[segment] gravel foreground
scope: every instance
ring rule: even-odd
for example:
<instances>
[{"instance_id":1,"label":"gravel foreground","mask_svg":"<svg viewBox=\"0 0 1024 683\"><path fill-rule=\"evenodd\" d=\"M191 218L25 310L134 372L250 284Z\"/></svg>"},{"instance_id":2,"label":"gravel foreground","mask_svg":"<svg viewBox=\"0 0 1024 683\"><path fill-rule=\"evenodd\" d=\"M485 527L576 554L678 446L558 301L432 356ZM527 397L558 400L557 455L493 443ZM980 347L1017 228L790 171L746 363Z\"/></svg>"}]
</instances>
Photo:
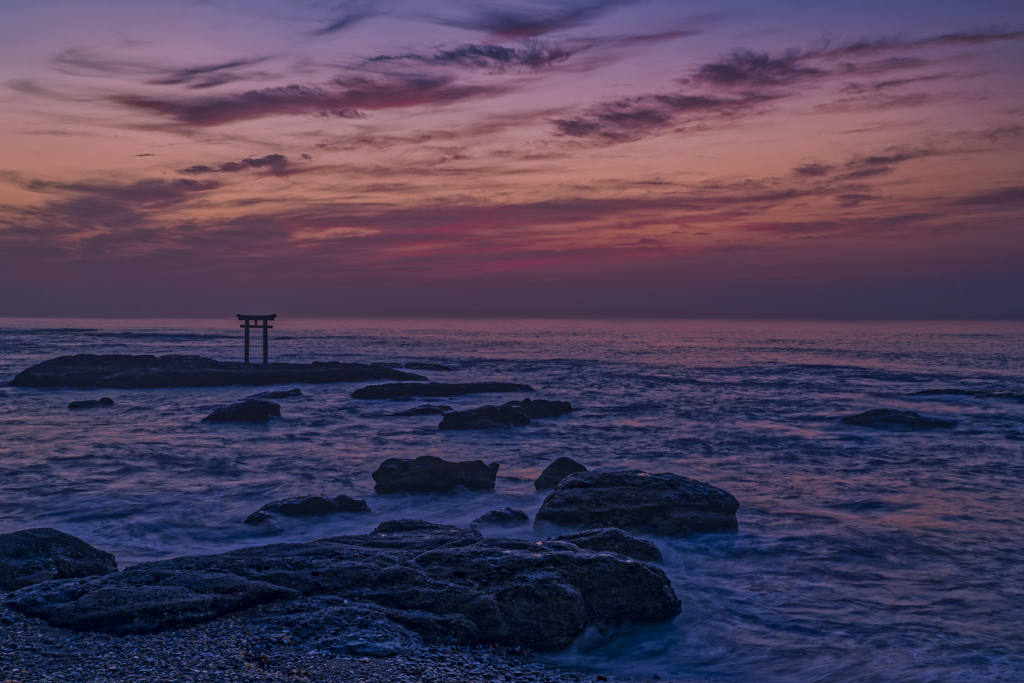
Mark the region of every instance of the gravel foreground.
<instances>
[{"instance_id":1,"label":"gravel foreground","mask_svg":"<svg viewBox=\"0 0 1024 683\"><path fill-rule=\"evenodd\" d=\"M616 677L590 673L553 670L531 660L523 653L500 647L425 647L402 656L375 658L305 650L292 645L290 636L257 627L241 613L187 629L152 634L121 637L51 628L42 620L26 618L0 606L0 683L35 683L45 681L101 683L113 682L178 683L197 681L251 682L280 681L331 683L421 682L428 683L590 683L594 681L643 681L666 680L653 676Z\"/></svg>"}]
</instances>

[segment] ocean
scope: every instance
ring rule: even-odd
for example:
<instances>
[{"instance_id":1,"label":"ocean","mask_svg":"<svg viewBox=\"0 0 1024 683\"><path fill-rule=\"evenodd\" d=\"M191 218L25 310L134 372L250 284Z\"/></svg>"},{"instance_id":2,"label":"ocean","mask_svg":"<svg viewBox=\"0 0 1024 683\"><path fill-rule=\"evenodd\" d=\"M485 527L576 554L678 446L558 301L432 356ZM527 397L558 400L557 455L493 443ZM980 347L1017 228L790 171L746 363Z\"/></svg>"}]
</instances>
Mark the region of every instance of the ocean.
<instances>
[{"instance_id":1,"label":"ocean","mask_svg":"<svg viewBox=\"0 0 1024 683\"><path fill-rule=\"evenodd\" d=\"M452 366L454 373L420 372L435 381L525 381L537 390L533 397L570 401L576 412L527 427L476 432L440 432L438 416L394 417L420 402L360 401L349 397L361 384L298 385L304 396L281 400L283 418L266 425L202 424L212 409L269 388L232 387L140 390L25 389L5 386L16 373L42 360L75 353L187 354L241 361L242 334L232 317L221 320L84 320L0 319L0 532L54 526L115 554L122 567L149 560L368 531L385 519L410 518L464 525L487 510L511 506L533 515L543 501L532 482L552 459L567 455L592 469L673 472L726 489L740 500L738 533L655 539L684 611L670 624L585 633L569 650L544 657L550 666L613 675L657 674L666 680L742 683L945 683L1024 680L1024 400L910 394L940 388L1024 390L1024 322L846 322L446 320L278 320L270 334L271 361L432 362ZM386 458L423 456L501 463L494 493L375 496L370 473ZM373 514L286 521L277 529L253 528L241 521L271 500L317 492L366 498ZM886 431L845 425L837 418L873 408L898 408L956 422L953 429ZM504 402L523 395L480 394L441 400L457 409ZM113 408L69 411L69 401L104 396L116 401Z\"/></svg>"}]
</instances>

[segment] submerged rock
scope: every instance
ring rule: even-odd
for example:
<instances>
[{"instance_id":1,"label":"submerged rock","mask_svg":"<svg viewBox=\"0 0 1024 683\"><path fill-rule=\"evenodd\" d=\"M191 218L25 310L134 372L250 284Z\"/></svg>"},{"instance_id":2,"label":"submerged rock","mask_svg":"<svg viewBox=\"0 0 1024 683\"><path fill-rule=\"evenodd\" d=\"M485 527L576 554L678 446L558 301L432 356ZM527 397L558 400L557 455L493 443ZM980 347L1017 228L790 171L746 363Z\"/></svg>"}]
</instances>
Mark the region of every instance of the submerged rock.
<instances>
[{"instance_id":1,"label":"submerged rock","mask_svg":"<svg viewBox=\"0 0 1024 683\"><path fill-rule=\"evenodd\" d=\"M527 514L521 510L509 507L488 512L474 520L470 524L470 528L487 527L493 527L512 528L529 524L529 518Z\"/></svg>"},{"instance_id":2,"label":"submerged rock","mask_svg":"<svg viewBox=\"0 0 1024 683\"><path fill-rule=\"evenodd\" d=\"M520 409L528 416L535 419L540 418L552 417L574 412L569 402L565 401L552 401L541 399L533 399L527 398L520 401L507 401L502 407L514 407Z\"/></svg>"},{"instance_id":3,"label":"submerged rock","mask_svg":"<svg viewBox=\"0 0 1024 683\"><path fill-rule=\"evenodd\" d=\"M444 383L430 382L428 383L405 383L374 385L364 387L353 392L352 397L358 399L389 399L405 397L430 397L434 398L454 396L475 393L493 393L534 391L529 385L499 382L457 383Z\"/></svg>"},{"instance_id":4,"label":"submerged rock","mask_svg":"<svg viewBox=\"0 0 1024 683\"><path fill-rule=\"evenodd\" d=\"M953 389L933 389L911 393L910 396L933 395L955 395L968 396L978 398L991 398L1008 399L1024 401L1024 391L1002 390L975 390Z\"/></svg>"},{"instance_id":5,"label":"submerged rock","mask_svg":"<svg viewBox=\"0 0 1024 683\"><path fill-rule=\"evenodd\" d=\"M114 401L108 397L103 397L97 400L80 400L71 402L68 407L70 409L77 409L90 408L114 405Z\"/></svg>"},{"instance_id":6,"label":"submerged rock","mask_svg":"<svg viewBox=\"0 0 1024 683\"><path fill-rule=\"evenodd\" d=\"M857 426L882 429L896 427L918 429L945 428L954 427L955 423L945 420L925 417L915 412L890 409L874 409L855 415L844 417L841 421L846 424Z\"/></svg>"},{"instance_id":7,"label":"submerged rock","mask_svg":"<svg viewBox=\"0 0 1024 683\"><path fill-rule=\"evenodd\" d=\"M730 493L711 485L670 473L655 474L635 470L623 472L587 472L572 474L558 484L545 500L535 517L535 526L547 523L573 528L591 528L612 527L665 536L682 536L696 533L737 530L738 526L735 514L740 504Z\"/></svg>"},{"instance_id":8,"label":"submerged rock","mask_svg":"<svg viewBox=\"0 0 1024 683\"><path fill-rule=\"evenodd\" d=\"M152 388L242 385L256 386L273 384L306 383L312 384L382 380L425 380L422 376L399 370L357 363L317 362L309 364L273 363L264 365L215 360L198 356L176 355L161 356L112 354L108 355L80 354L72 356L64 356L37 364L20 373L10 382L10 386L39 387L111 388Z\"/></svg>"},{"instance_id":9,"label":"submerged rock","mask_svg":"<svg viewBox=\"0 0 1024 683\"><path fill-rule=\"evenodd\" d=\"M275 515L294 517L323 516L343 512L362 513L371 511L365 500L357 499L344 495L331 498L323 494L291 498L266 504L257 511L247 517L244 523L256 525L272 520Z\"/></svg>"},{"instance_id":10,"label":"submerged rock","mask_svg":"<svg viewBox=\"0 0 1024 683\"><path fill-rule=\"evenodd\" d=\"M656 566L612 554L594 554L569 543L482 538L479 532L412 520L384 523L370 534L323 539L315 542L246 548L219 555L181 558L137 565L111 577L46 584L17 591L6 604L15 610L49 619L52 626L120 634L143 633L205 621L250 606L282 600L263 609L260 619L273 624L285 624L296 637L308 643L312 638L331 651L388 655L416 648L422 642L458 645L493 644L556 651L569 645L584 629L659 623L680 614L681 604L664 572Z\"/></svg>"},{"instance_id":11,"label":"submerged rock","mask_svg":"<svg viewBox=\"0 0 1024 683\"><path fill-rule=\"evenodd\" d=\"M397 368L401 368L403 367L402 363L396 362L375 362L371 365L375 367Z\"/></svg>"},{"instance_id":12,"label":"submerged rock","mask_svg":"<svg viewBox=\"0 0 1024 683\"><path fill-rule=\"evenodd\" d=\"M50 528L36 528L0 535L0 589L7 591L46 581L107 574L118 570L114 555L96 548L75 536Z\"/></svg>"},{"instance_id":13,"label":"submerged rock","mask_svg":"<svg viewBox=\"0 0 1024 683\"><path fill-rule=\"evenodd\" d=\"M443 365L434 363L418 362L410 362L405 364L406 369L424 370L431 371L453 371L453 369Z\"/></svg>"},{"instance_id":14,"label":"submerged rock","mask_svg":"<svg viewBox=\"0 0 1024 683\"><path fill-rule=\"evenodd\" d=\"M274 402L258 399L247 399L241 402L218 408L202 420L202 422L248 422L253 423L268 422L271 416L281 417L280 405Z\"/></svg>"},{"instance_id":15,"label":"submerged rock","mask_svg":"<svg viewBox=\"0 0 1024 683\"><path fill-rule=\"evenodd\" d=\"M562 535L549 540L569 542L583 549L595 552L615 552L641 561L654 562L662 561L663 557L656 544L651 541L639 538L617 528L598 528Z\"/></svg>"},{"instance_id":16,"label":"submerged rock","mask_svg":"<svg viewBox=\"0 0 1024 683\"><path fill-rule=\"evenodd\" d=\"M445 405L427 404L408 410L394 413L394 416L409 416L432 415L444 414L453 410L450 406Z\"/></svg>"},{"instance_id":17,"label":"submerged rock","mask_svg":"<svg viewBox=\"0 0 1024 683\"><path fill-rule=\"evenodd\" d=\"M547 467L535 481L535 490L542 490L552 489L560 482L571 474L588 471L586 467L568 457L559 457Z\"/></svg>"},{"instance_id":18,"label":"submerged rock","mask_svg":"<svg viewBox=\"0 0 1024 683\"><path fill-rule=\"evenodd\" d=\"M484 406L464 411L455 411L445 414L439 426L440 430L474 430L489 429L513 426L525 426L531 424L530 418L520 409L509 406Z\"/></svg>"},{"instance_id":19,"label":"submerged rock","mask_svg":"<svg viewBox=\"0 0 1024 683\"><path fill-rule=\"evenodd\" d=\"M301 396L303 395L300 389L296 388L286 390L268 391L255 394L247 397L251 399L280 399Z\"/></svg>"},{"instance_id":20,"label":"submerged rock","mask_svg":"<svg viewBox=\"0 0 1024 683\"><path fill-rule=\"evenodd\" d=\"M448 492L461 485L470 490L493 490L499 463L485 465L481 460L457 462L450 462L434 456L421 456L411 460L394 458L384 461L372 475L376 483L375 491L380 494L400 492Z\"/></svg>"}]
</instances>

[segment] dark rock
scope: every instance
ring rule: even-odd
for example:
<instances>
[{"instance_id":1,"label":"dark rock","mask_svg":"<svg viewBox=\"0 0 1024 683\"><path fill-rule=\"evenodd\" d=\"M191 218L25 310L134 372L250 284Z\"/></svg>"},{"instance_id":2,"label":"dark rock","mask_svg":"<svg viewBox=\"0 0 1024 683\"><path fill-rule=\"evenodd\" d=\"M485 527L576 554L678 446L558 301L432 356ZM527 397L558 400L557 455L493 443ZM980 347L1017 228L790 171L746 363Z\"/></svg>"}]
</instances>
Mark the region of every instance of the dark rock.
<instances>
[{"instance_id":1,"label":"dark rock","mask_svg":"<svg viewBox=\"0 0 1024 683\"><path fill-rule=\"evenodd\" d=\"M855 415L844 417L841 421L846 424L879 429L894 428L928 429L935 428L945 428L954 427L955 423L945 420L925 417L913 411L904 411L892 409L874 409Z\"/></svg>"},{"instance_id":2,"label":"dark rock","mask_svg":"<svg viewBox=\"0 0 1024 683\"><path fill-rule=\"evenodd\" d=\"M445 405L427 404L408 410L394 413L395 416L409 416L432 415L436 415L453 411L450 406Z\"/></svg>"},{"instance_id":3,"label":"dark rock","mask_svg":"<svg viewBox=\"0 0 1024 683\"><path fill-rule=\"evenodd\" d=\"M250 399L279 399L302 396L301 390L297 388L293 388L288 390L268 391L259 393L249 396Z\"/></svg>"},{"instance_id":4,"label":"dark rock","mask_svg":"<svg viewBox=\"0 0 1024 683\"><path fill-rule=\"evenodd\" d=\"M502 406L518 408L528 416L535 419L551 417L571 413L573 410L569 402L563 401L552 401L541 399L533 399L527 398L520 401L511 401L507 402Z\"/></svg>"},{"instance_id":5,"label":"dark rock","mask_svg":"<svg viewBox=\"0 0 1024 683\"><path fill-rule=\"evenodd\" d=\"M117 571L117 564L114 555L96 548L75 536L51 528L36 528L0 535L0 589L7 591L49 580L102 575Z\"/></svg>"},{"instance_id":6,"label":"dark rock","mask_svg":"<svg viewBox=\"0 0 1024 683\"><path fill-rule=\"evenodd\" d=\"M482 406L482 407L465 411L455 411L445 414L439 426L440 430L475 430L499 428L513 426L525 426L531 424L530 418L520 409L509 406Z\"/></svg>"},{"instance_id":7,"label":"dark rock","mask_svg":"<svg viewBox=\"0 0 1024 683\"><path fill-rule=\"evenodd\" d=\"M640 561L653 562L661 561L663 557L656 544L651 541L634 536L616 528L601 528L587 530L559 536L549 540L569 542L585 550L596 552L615 552Z\"/></svg>"},{"instance_id":8,"label":"dark rock","mask_svg":"<svg viewBox=\"0 0 1024 683\"><path fill-rule=\"evenodd\" d=\"M912 396L929 395L958 395L979 398L991 398L1008 399L1024 401L1024 391L1002 390L974 390L952 389L932 389L908 394Z\"/></svg>"},{"instance_id":9,"label":"dark rock","mask_svg":"<svg viewBox=\"0 0 1024 683\"><path fill-rule=\"evenodd\" d=\"M258 399L247 399L241 402L218 408L202 420L202 422L268 422L271 416L281 417L280 405L274 402Z\"/></svg>"},{"instance_id":10,"label":"dark rock","mask_svg":"<svg viewBox=\"0 0 1024 683\"><path fill-rule=\"evenodd\" d=\"M342 512L371 512L365 500L355 499L345 495L340 495L332 499L324 494L291 498L266 504L257 511L246 518L245 523L256 525L272 520L275 515L294 517L322 516Z\"/></svg>"},{"instance_id":11,"label":"dark rock","mask_svg":"<svg viewBox=\"0 0 1024 683\"><path fill-rule=\"evenodd\" d=\"M431 371L453 371L453 369L443 365L434 363L418 362L410 362L405 364L406 369L424 370Z\"/></svg>"},{"instance_id":12,"label":"dark rock","mask_svg":"<svg viewBox=\"0 0 1024 683\"><path fill-rule=\"evenodd\" d=\"M475 393L494 393L534 391L529 385L497 382L461 383L453 384L431 382L427 383L401 383L366 386L353 392L352 397L358 399L390 399L402 397L429 397L433 398L446 397Z\"/></svg>"},{"instance_id":13,"label":"dark rock","mask_svg":"<svg viewBox=\"0 0 1024 683\"><path fill-rule=\"evenodd\" d=\"M502 509L490 511L479 517L469 524L471 528L486 527L494 527L511 528L525 525L529 523L529 518L527 514L521 510L513 508L507 507Z\"/></svg>"},{"instance_id":14,"label":"dark rock","mask_svg":"<svg viewBox=\"0 0 1024 683\"><path fill-rule=\"evenodd\" d=\"M376 483L375 490L379 495L403 491L410 492L448 492L460 486L473 490L493 490L499 463L485 464L481 460L458 462L449 462L434 456L420 456L413 460L393 458L384 461L372 475Z\"/></svg>"},{"instance_id":15,"label":"dark rock","mask_svg":"<svg viewBox=\"0 0 1024 683\"><path fill-rule=\"evenodd\" d=\"M535 526L549 523L572 528L591 528L612 527L660 535L679 536L707 532L736 530L738 526L735 514L740 504L731 494L708 484L670 473L652 474L634 470L625 472L586 472L573 474L561 481L547 497L535 518Z\"/></svg>"},{"instance_id":16,"label":"dark rock","mask_svg":"<svg viewBox=\"0 0 1024 683\"><path fill-rule=\"evenodd\" d=\"M314 384L382 380L425 380L422 376L399 370L356 363L316 362L309 364L273 363L264 365L214 360L197 356L169 355L158 357L150 355L106 355L81 354L73 356L64 356L39 363L20 373L10 382L11 386L35 387L126 388L204 387L213 386L242 385L256 386L273 384L304 383Z\"/></svg>"},{"instance_id":17,"label":"dark rock","mask_svg":"<svg viewBox=\"0 0 1024 683\"><path fill-rule=\"evenodd\" d=\"M397 368L401 368L403 367L402 363L396 362L375 362L371 365L375 367Z\"/></svg>"},{"instance_id":18,"label":"dark rock","mask_svg":"<svg viewBox=\"0 0 1024 683\"><path fill-rule=\"evenodd\" d=\"M95 408L94 407L110 406L114 405L114 401L108 397L103 397L97 400L80 400L71 402L68 407L70 409Z\"/></svg>"},{"instance_id":19,"label":"dark rock","mask_svg":"<svg viewBox=\"0 0 1024 683\"><path fill-rule=\"evenodd\" d=\"M589 626L604 629L627 624L652 624L669 620L680 612L681 604L664 572L658 567L610 553L594 554L569 543L483 538L478 532L442 525L406 520L381 525L371 534L323 539L310 543L274 545L242 549L219 555L182 558L138 565L110 577L45 584L15 592L6 604L22 614L30 612L50 620L52 626L124 634L149 632L201 622L249 606L287 599L264 607L257 617L267 624L283 624L300 641L340 653L387 654L412 650L422 641L464 646L481 643L544 650L562 650Z\"/></svg>"},{"instance_id":20,"label":"dark rock","mask_svg":"<svg viewBox=\"0 0 1024 683\"><path fill-rule=\"evenodd\" d=\"M536 490L543 490L552 489L560 482L571 474L588 471L586 467L567 457L559 457L544 470L535 482L535 486Z\"/></svg>"}]
</instances>

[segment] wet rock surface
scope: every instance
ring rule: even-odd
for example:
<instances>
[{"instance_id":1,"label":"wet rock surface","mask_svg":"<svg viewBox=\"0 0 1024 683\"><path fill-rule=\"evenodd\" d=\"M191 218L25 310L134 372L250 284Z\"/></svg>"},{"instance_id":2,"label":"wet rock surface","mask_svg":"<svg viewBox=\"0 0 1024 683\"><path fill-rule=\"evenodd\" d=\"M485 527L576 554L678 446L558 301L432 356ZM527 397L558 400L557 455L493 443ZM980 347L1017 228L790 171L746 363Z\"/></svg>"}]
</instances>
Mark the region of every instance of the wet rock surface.
<instances>
[{"instance_id":1,"label":"wet rock surface","mask_svg":"<svg viewBox=\"0 0 1024 683\"><path fill-rule=\"evenodd\" d=\"M215 409L211 414L204 418L201 422L242 422L257 423L268 422L271 416L281 417L280 405L270 401L259 399L246 399L244 401Z\"/></svg>"},{"instance_id":2,"label":"wet rock surface","mask_svg":"<svg viewBox=\"0 0 1024 683\"><path fill-rule=\"evenodd\" d=\"M975 390L953 389L931 389L912 393L907 395L916 396L939 395L953 395L966 396L978 398L990 398L1007 399L1024 401L1024 391L1002 390Z\"/></svg>"},{"instance_id":3,"label":"wet rock surface","mask_svg":"<svg viewBox=\"0 0 1024 683\"><path fill-rule=\"evenodd\" d=\"M53 581L15 591L4 604L21 614L48 619L51 626L118 634L146 633L195 624L265 603L278 603L262 609L262 619L278 628L287 627L308 644L335 651L392 654L418 648L421 643L471 645L482 643L554 650L565 647L590 624L602 628L625 624L650 624L668 620L680 612L681 604L661 568L612 554L593 554L567 542L484 538L476 531L412 520L399 520L382 524L371 534L330 538L303 544L281 544L237 550L219 555L188 557L137 565L119 573L97 578ZM331 632L316 625L336 625Z\"/></svg>"},{"instance_id":4,"label":"wet rock surface","mask_svg":"<svg viewBox=\"0 0 1024 683\"><path fill-rule=\"evenodd\" d=\"M353 392L352 397L358 399L388 399L408 397L426 397L431 398L448 397L476 393L497 393L534 391L529 385L503 382L449 383L439 383L435 382L423 383L403 383L373 385L364 387Z\"/></svg>"},{"instance_id":5,"label":"wet rock surface","mask_svg":"<svg viewBox=\"0 0 1024 683\"><path fill-rule=\"evenodd\" d=\"M20 373L10 382L10 386L33 387L117 388L133 389L138 388L193 387L303 383L311 384L384 380L410 381L425 380L422 376L400 370L357 363L319 362L307 364L274 363L263 365L215 360L198 356L178 355L161 356L112 354L106 355L80 354L52 359L33 366Z\"/></svg>"},{"instance_id":6,"label":"wet rock surface","mask_svg":"<svg viewBox=\"0 0 1024 683\"><path fill-rule=\"evenodd\" d=\"M662 553L654 543L646 539L639 538L617 528L602 528L587 530L558 536L548 540L569 542L583 549L595 552L615 552L637 560L648 562L657 562L663 559Z\"/></svg>"},{"instance_id":7,"label":"wet rock surface","mask_svg":"<svg viewBox=\"0 0 1024 683\"><path fill-rule=\"evenodd\" d=\"M108 406L114 406L114 401L108 397L103 397L97 400L82 400L72 401L68 406L69 409L77 409L92 408Z\"/></svg>"},{"instance_id":8,"label":"wet rock surface","mask_svg":"<svg viewBox=\"0 0 1024 683\"><path fill-rule=\"evenodd\" d=\"M431 371L453 371L453 369L442 364L422 362L407 362L404 367L408 369Z\"/></svg>"},{"instance_id":9,"label":"wet rock surface","mask_svg":"<svg viewBox=\"0 0 1024 683\"><path fill-rule=\"evenodd\" d=\"M247 398L254 399L281 399L302 396L301 390L297 388L291 388L293 389L261 392L250 396Z\"/></svg>"},{"instance_id":10,"label":"wet rock surface","mask_svg":"<svg viewBox=\"0 0 1024 683\"><path fill-rule=\"evenodd\" d=\"M945 420L926 417L912 411L906 411L891 409L875 409L858 414L842 418L842 422L849 425L879 429L894 428L921 429L948 428L954 427L955 423Z\"/></svg>"},{"instance_id":11,"label":"wet rock surface","mask_svg":"<svg viewBox=\"0 0 1024 683\"><path fill-rule=\"evenodd\" d=\"M375 482L375 491L380 494L403 492L447 492L461 486L471 490L493 490L499 463L487 465L479 460L472 461L450 462L434 456L421 456L414 459L404 459L394 458L384 461L372 475Z\"/></svg>"},{"instance_id":12,"label":"wet rock surface","mask_svg":"<svg viewBox=\"0 0 1024 683\"><path fill-rule=\"evenodd\" d=\"M411 409L394 413L395 416L411 416L434 415L444 414L453 410L450 406L433 404L428 404Z\"/></svg>"},{"instance_id":13,"label":"wet rock surface","mask_svg":"<svg viewBox=\"0 0 1024 683\"><path fill-rule=\"evenodd\" d=\"M552 417L570 413L574 411L568 401L553 401L542 399L533 399L527 398L520 401L507 401L502 407L514 407L519 409L528 416L533 419Z\"/></svg>"},{"instance_id":14,"label":"wet rock surface","mask_svg":"<svg viewBox=\"0 0 1024 683\"><path fill-rule=\"evenodd\" d=\"M532 421L523 411L515 407L507 406L484 406L464 411L455 411L445 414L439 426L440 430L480 430L530 425Z\"/></svg>"},{"instance_id":15,"label":"wet rock surface","mask_svg":"<svg viewBox=\"0 0 1024 683\"><path fill-rule=\"evenodd\" d=\"M365 500L357 499L345 495L341 495L331 498L324 494L296 497L266 504L257 511L247 517L244 523L254 525L261 524L272 520L275 516L302 517L323 516L342 512L357 513L371 512Z\"/></svg>"},{"instance_id":16,"label":"wet rock surface","mask_svg":"<svg viewBox=\"0 0 1024 683\"><path fill-rule=\"evenodd\" d=\"M0 589L7 591L49 580L102 575L117 571L117 564L114 555L99 549L72 535L51 528L36 528L0 535Z\"/></svg>"},{"instance_id":17,"label":"wet rock surface","mask_svg":"<svg viewBox=\"0 0 1024 683\"><path fill-rule=\"evenodd\" d=\"M474 520L470 524L470 528L488 527L513 528L529 524L529 516L523 511L515 508L507 507L502 509L490 511Z\"/></svg>"},{"instance_id":18,"label":"wet rock surface","mask_svg":"<svg viewBox=\"0 0 1024 683\"><path fill-rule=\"evenodd\" d=\"M560 457L547 466L535 482L535 488L538 490L545 490L552 489L560 482L571 474L588 471L586 467L568 457Z\"/></svg>"},{"instance_id":19,"label":"wet rock surface","mask_svg":"<svg viewBox=\"0 0 1024 683\"><path fill-rule=\"evenodd\" d=\"M586 472L573 474L561 481L547 497L535 517L535 526L550 524L571 528L594 528L611 527L663 536L683 536L699 533L736 530L738 526L736 515L739 503L731 494L712 485L669 473L655 474L635 470L623 472Z\"/></svg>"}]
</instances>

